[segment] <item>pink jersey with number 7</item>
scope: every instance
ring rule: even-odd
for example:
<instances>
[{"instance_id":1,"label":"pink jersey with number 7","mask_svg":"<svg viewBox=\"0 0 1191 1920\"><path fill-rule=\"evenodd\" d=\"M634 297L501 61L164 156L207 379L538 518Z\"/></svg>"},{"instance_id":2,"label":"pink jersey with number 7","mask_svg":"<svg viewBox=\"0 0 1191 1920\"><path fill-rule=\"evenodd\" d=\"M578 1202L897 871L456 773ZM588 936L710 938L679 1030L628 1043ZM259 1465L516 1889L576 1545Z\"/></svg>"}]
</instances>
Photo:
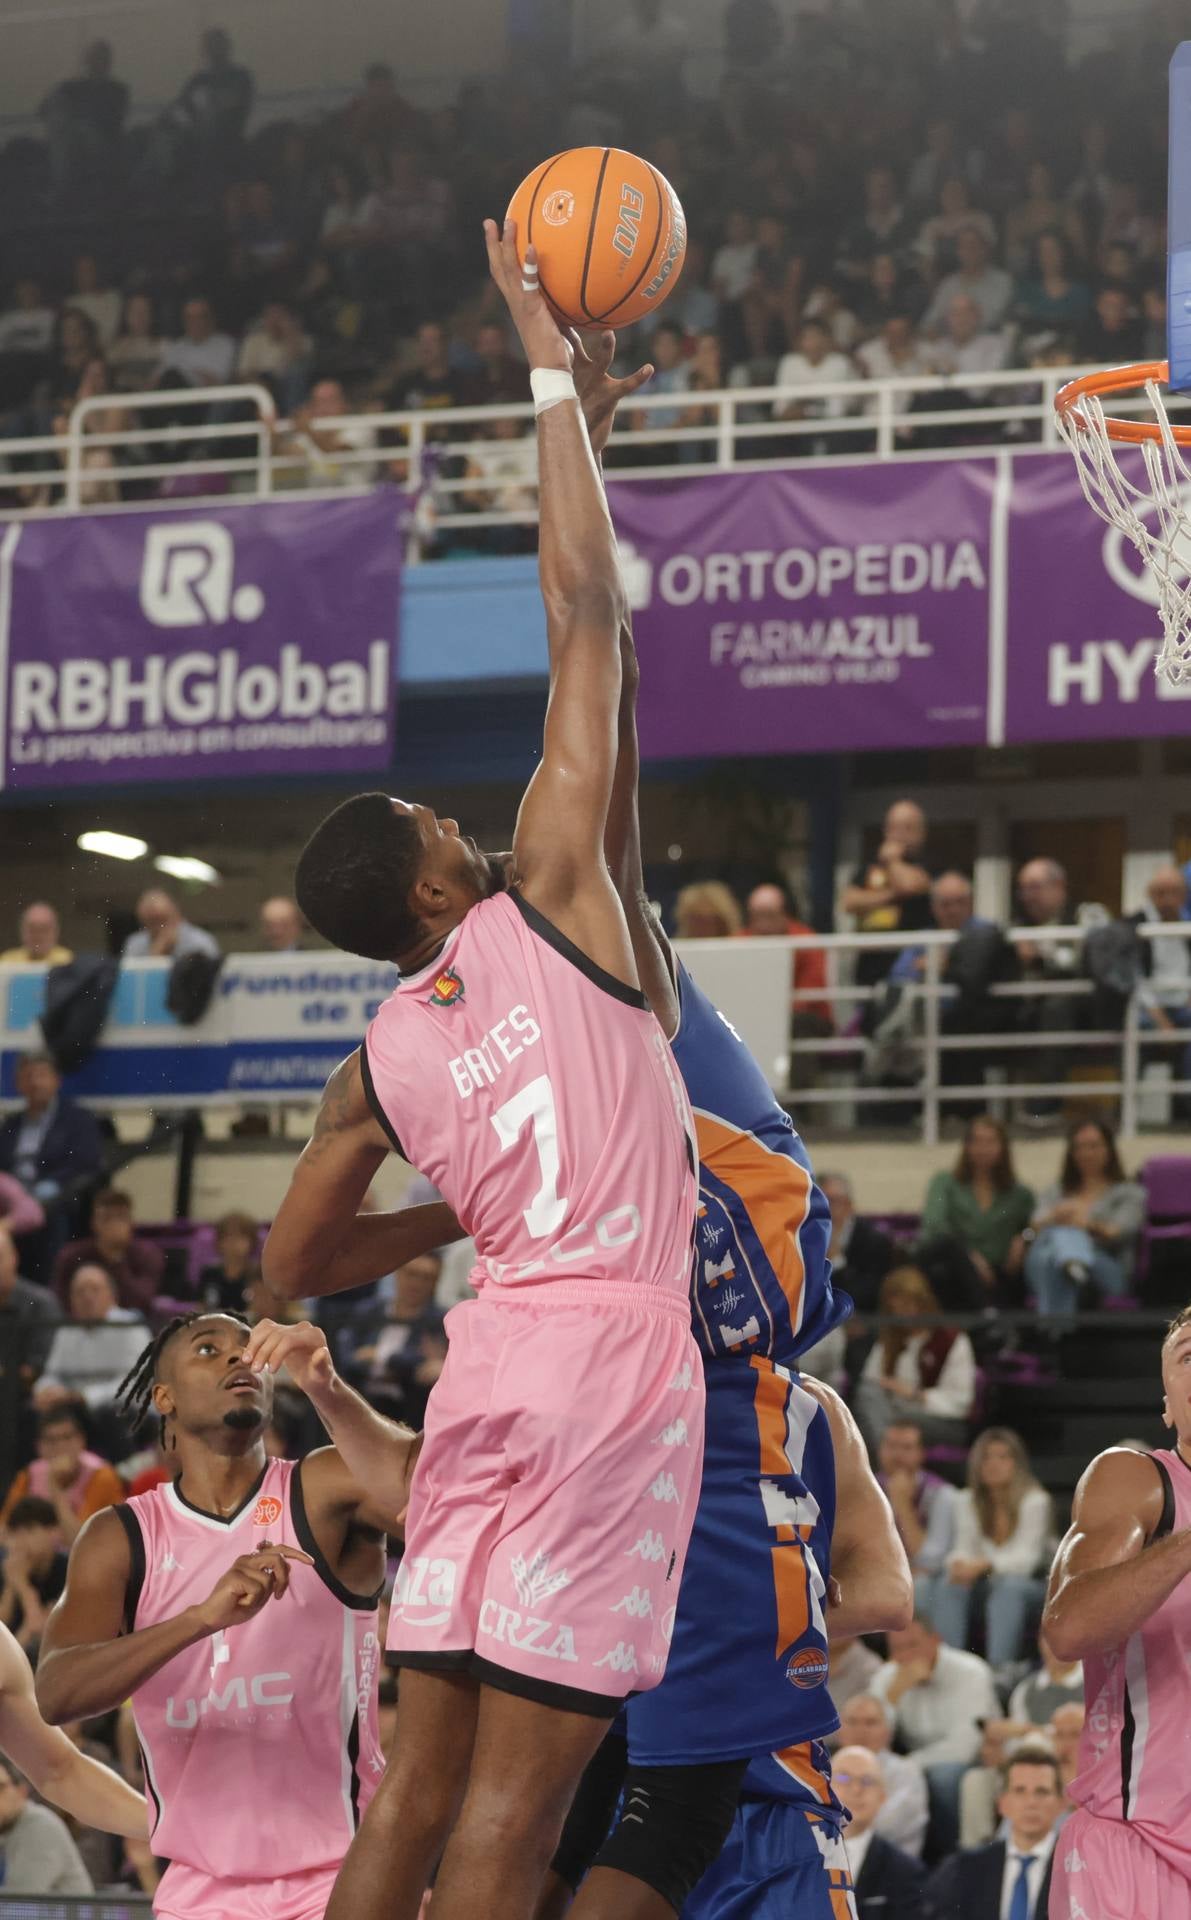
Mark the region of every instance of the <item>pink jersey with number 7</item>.
<instances>
[{"instance_id":1,"label":"pink jersey with number 7","mask_svg":"<svg viewBox=\"0 0 1191 1920\"><path fill-rule=\"evenodd\" d=\"M364 1084L373 1109L399 1153L432 1181L477 1243L476 1288L538 1289L553 1281L638 1285L644 1307L655 1294L688 1295L695 1200L693 1127L686 1097L670 1048L643 995L598 968L515 891L484 901L468 913L431 966L404 979L373 1019L360 1052Z\"/></svg>"}]
</instances>

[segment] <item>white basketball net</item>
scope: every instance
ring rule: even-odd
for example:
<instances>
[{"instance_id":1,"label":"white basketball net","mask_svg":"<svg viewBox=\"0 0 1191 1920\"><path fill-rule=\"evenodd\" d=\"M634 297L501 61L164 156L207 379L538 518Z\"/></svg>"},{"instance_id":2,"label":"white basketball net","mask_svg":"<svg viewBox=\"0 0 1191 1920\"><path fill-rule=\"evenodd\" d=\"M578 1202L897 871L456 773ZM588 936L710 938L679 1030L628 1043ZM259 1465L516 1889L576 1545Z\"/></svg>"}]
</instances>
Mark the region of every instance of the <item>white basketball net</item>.
<instances>
[{"instance_id":1,"label":"white basketball net","mask_svg":"<svg viewBox=\"0 0 1191 1920\"><path fill-rule=\"evenodd\" d=\"M1158 605L1165 638L1155 666L1157 675L1173 685L1191 681L1191 465L1175 439L1158 384L1149 381L1144 389L1157 417L1161 437L1141 445L1148 486L1136 484L1118 465L1118 453L1134 448L1112 440L1101 400L1093 395L1081 396L1075 409L1057 416L1058 430L1075 457L1083 493L1100 517L1126 534L1152 572L1158 593Z\"/></svg>"}]
</instances>

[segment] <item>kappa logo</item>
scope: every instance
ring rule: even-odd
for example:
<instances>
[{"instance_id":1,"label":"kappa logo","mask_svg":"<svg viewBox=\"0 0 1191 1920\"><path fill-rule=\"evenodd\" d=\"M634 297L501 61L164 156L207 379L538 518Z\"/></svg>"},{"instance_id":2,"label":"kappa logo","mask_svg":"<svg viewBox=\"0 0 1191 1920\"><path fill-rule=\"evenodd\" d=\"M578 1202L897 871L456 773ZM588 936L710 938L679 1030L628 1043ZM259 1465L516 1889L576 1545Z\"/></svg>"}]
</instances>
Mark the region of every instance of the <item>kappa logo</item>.
<instances>
[{"instance_id":1,"label":"kappa logo","mask_svg":"<svg viewBox=\"0 0 1191 1920\"><path fill-rule=\"evenodd\" d=\"M679 1503L680 1495L672 1473L660 1472L647 1490L656 1501L666 1503Z\"/></svg>"},{"instance_id":2,"label":"kappa logo","mask_svg":"<svg viewBox=\"0 0 1191 1920\"><path fill-rule=\"evenodd\" d=\"M575 209L575 198L571 190L559 189L549 194L542 203L540 211L542 220L550 226L559 227L566 225L572 219Z\"/></svg>"},{"instance_id":3,"label":"kappa logo","mask_svg":"<svg viewBox=\"0 0 1191 1920\"><path fill-rule=\"evenodd\" d=\"M655 1446L678 1447L686 1447L689 1443L689 1431L685 1420L679 1416L675 1421L668 1423L654 1439L651 1444Z\"/></svg>"},{"instance_id":4,"label":"kappa logo","mask_svg":"<svg viewBox=\"0 0 1191 1920\"><path fill-rule=\"evenodd\" d=\"M633 1672L637 1674L640 1670L638 1664L635 1645L618 1640L617 1645L594 1663L598 1668L606 1666L619 1673Z\"/></svg>"},{"instance_id":5,"label":"kappa logo","mask_svg":"<svg viewBox=\"0 0 1191 1920\"><path fill-rule=\"evenodd\" d=\"M659 1631L662 1639L666 1646L671 1645L676 1618L676 1605L672 1604L662 1615L659 1622Z\"/></svg>"},{"instance_id":6,"label":"kappa logo","mask_svg":"<svg viewBox=\"0 0 1191 1920\"><path fill-rule=\"evenodd\" d=\"M234 588L235 545L231 533L216 520L196 520L152 525L146 533L140 584L140 605L147 620L155 626L171 628L226 624L230 619L247 624L259 619L265 608L265 597L259 586L250 583Z\"/></svg>"},{"instance_id":7,"label":"kappa logo","mask_svg":"<svg viewBox=\"0 0 1191 1920\"><path fill-rule=\"evenodd\" d=\"M640 1539L626 1552L625 1557L639 1556L643 1561L658 1562L666 1558L666 1550L662 1536L658 1533L647 1529Z\"/></svg>"},{"instance_id":8,"label":"kappa logo","mask_svg":"<svg viewBox=\"0 0 1191 1920\"><path fill-rule=\"evenodd\" d=\"M444 1008L464 1003L464 984L460 976L454 968L448 967L441 970L435 979L432 990L428 998L428 1004L440 1008Z\"/></svg>"},{"instance_id":9,"label":"kappa logo","mask_svg":"<svg viewBox=\"0 0 1191 1920\"><path fill-rule=\"evenodd\" d=\"M160 1561L158 1570L163 1573L183 1571L182 1565L177 1559L172 1551L167 1550Z\"/></svg>"},{"instance_id":10,"label":"kappa logo","mask_svg":"<svg viewBox=\"0 0 1191 1920\"><path fill-rule=\"evenodd\" d=\"M810 1690L825 1683L828 1672L828 1661L826 1652L818 1648L806 1648L793 1656L786 1669L786 1677L796 1687L802 1690Z\"/></svg>"},{"instance_id":11,"label":"kappa logo","mask_svg":"<svg viewBox=\"0 0 1191 1920\"><path fill-rule=\"evenodd\" d=\"M652 1596L649 1590L636 1585L611 1610L615 1612L626 1612L631 1618L649 1618L653 1616L653 1605Z\"/></svg>"},{"instance_id":12,"label":"kappa logo","mask_svg":"<svg viewBox=\"0 0 1191 1920\"><path fill-rule=\"evenodd\" d=\"M280 1519L282 1512L282 1502L274 1496L262 1496L258 1501L254 1511L252 1525L263 1527L271 1527Z\"/></svg>"},{"instance_id":13,"label":"kappa logo","mask_svg":"<svg viewBox=\"0 0 1191 1920\"><path fill-rule=\"evenodd\" d=\"M691 1390L694 1383L694 1370L690 1362L686 1360L669 1384L669 1390L686 1392Z\"/></svg>"},{"instance_id":14,"label":"kappa logo","mask_svg":"<svg viewBox=\"0 0 1191 1920\"><path fill-rule=\"evenodd\" d=\"M524 1606L535 1608L571 1584L570 1576L564 1569L550 1574L550 1556L548 1552L538 1551L528 1565L521 1555L515 1555L511 1562L511 1569L519 1598Z\"/></svg>"}]
</instances>

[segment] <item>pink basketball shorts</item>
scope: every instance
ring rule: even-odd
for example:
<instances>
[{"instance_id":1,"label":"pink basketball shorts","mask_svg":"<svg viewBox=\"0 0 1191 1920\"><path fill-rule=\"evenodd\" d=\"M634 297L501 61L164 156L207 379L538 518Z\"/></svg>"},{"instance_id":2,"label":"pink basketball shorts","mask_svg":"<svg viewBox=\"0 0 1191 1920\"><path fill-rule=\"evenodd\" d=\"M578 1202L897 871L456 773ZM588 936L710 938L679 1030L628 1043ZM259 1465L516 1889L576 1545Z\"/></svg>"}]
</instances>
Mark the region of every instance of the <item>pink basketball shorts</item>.
<instances>
[{"instance_id":1,"label":"pink basketball shorts","mask_svg":"<svg viewBox=\"0 0 1191 1920\"><path fill-rule=\"evenodd\" d=\"M662 1296L643 1306L639 1288L546 1283L530 1299L487 1293L450 1311L448 1359L428 1403L424 1444L412 1485L404 1554L393 1599L388 1644L406 1667L468 1672L498 1688L575 1711L610 1715L627 1693L655 1686L664 1672L679 1585L699 1492L703 1444L704 1383L685 1298Z\"/></svg>"},{"instance_id":2,"label":"pink basketball shorts","mask_svg":"<svg viewBox=\"0 0 1191 1920\"><path fill-rule=\"evenodd\" d=\"M1188 1920L1191 1915L1191 1884L1128 1823L1098 1818L1078 1808L1060 1828L1055 1843L1048 1920L1166 1920Z\"/></svg>"},{"instance_id":3,"label":"pink basketball shorts","mask_svg":"<svg viewBox=\"0 0 1191 1920\"><path fill-rule=\"evenodd\" d=\"M154 1903L155 1920L323 1920L339 1870L338 1864L268 1880L218 1879L174 1860L161 1881ZM208 1809L211 1818L217 1817L213 1809ZM341 1843L346 1854L346 1836Z\"/></svg>"}]
</instances>

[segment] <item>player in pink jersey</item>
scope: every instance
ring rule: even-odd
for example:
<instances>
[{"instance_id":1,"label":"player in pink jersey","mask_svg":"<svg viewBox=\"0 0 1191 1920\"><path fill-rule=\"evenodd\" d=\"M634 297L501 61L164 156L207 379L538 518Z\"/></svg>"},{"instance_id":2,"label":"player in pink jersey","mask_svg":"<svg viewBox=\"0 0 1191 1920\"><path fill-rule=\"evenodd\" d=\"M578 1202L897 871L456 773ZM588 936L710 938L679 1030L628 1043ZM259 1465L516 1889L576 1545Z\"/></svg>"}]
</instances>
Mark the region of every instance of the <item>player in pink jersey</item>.
<instances>
[{"instance_id":1,"label":"player in pink jersey","mask_svg":"<svg viewBox=\"0 0 1191 1920\"><path fill-rule=\"evenodd\" d=\"M665 1664L664 1619L677 1589L696 1503L702 1447L702 1373L690 1334L688 1294L695 1198L691 1116L668 1046L640 988L627 924L602 853L616 760L624 590L610 520L572 372L574 353L516 255L514 230L487 225L489 259L534 371L541 491L540 567L552 680L541 762L521 805L510 862L487 857L427 809L373 795L345 804L318 829L299 864L295 891L309 920L340 947L399 964L403 977L355 1054L335 1076L265 1251L268 1284L290 1297L337 1289L349 1261L384 1237L386 1225L356 1218L382 1156L393 1148L432 1178L476 1242L478 1299L453 1311L446 1368L430 1399L388 1642L403 1667L393 1759L340 1879L329 1920L413 1920L436 1859L435 1920L528 1920L579 1776L627 1692L657 1684ZM609 406L640 382L608 382Z\"/></svg>"},{"instance_id":2,"label":"player in pink jersey","mask_svg":"<svg viewBox=\"0 0 1191 1920\"><path fill-rule=\"evenodd\" d=\"M154 1901L157 1914L169 1920L322 1920L335 1876L382 1771L376 1719L376 1680L381 1659L376 1609L384 1568L383 1529L404 1504L415 1442L344 1388L347 1424L384 1431L389 1471L364 1494L330 1447L295 1462L267 1460L263 1439L272 1404L272 1380L245 1363L249 1327L233 1315L194 1313L167 1325L126 1382L126 1410L142 1419L152 1399L179 1470L174 1481L91 1518L72 1549L66 1590L46 1626L37 1678L38 1703L51 1724L113 1710L131 1696L143 1760L154 1853L171 1861Z\"/></svg>"},{"instance_id":3,"label":"player in pink jersey","mask_svg":"<svg viewBox=\"0 0 1191 1920\"><path fill-rule=\"evenodd\" d=\"M1072 1522L1055 1562L1044 1618L1047 1640L1057 1659L1083 1662L1086 1711L1078 1774L1068 1790L1078 1809L1058 1833L1049 1912L1053 1920L1176 1920L1191 1915L1191 1770L1187 1761L1191 1718L1191 1426L1191 1312L1189 1307L1174 1319L1161 1350L1165 1424L1174 1430L1175 1445L1150 1455L1115 1447L1092 1461L1076 1492Z\"/></svg>"}]
</instances>

